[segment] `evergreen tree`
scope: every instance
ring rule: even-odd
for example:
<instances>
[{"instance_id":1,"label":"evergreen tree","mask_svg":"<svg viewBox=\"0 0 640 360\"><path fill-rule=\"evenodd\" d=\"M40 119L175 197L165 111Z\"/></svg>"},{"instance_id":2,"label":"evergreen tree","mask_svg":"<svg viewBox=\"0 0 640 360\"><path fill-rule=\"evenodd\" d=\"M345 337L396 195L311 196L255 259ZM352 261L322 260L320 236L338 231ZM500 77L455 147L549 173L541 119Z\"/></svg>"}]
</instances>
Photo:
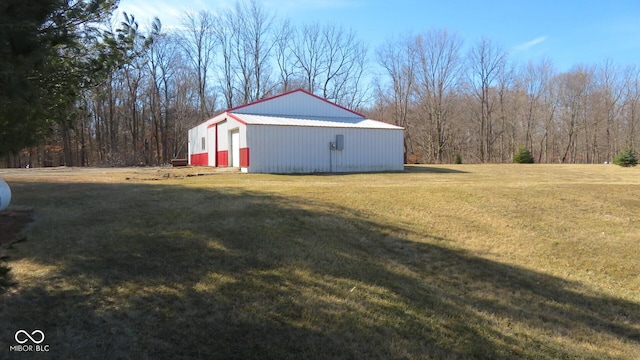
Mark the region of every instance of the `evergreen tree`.
<instances>
[{"instance_id":1,"label":"evergreen tree","mask_svg":"<svg viewBox=\"0 0 640 360\"><path fill-rule=\"evenodd\" d=\"M100 72L101 62L106 56L99 54L90 56L87 52L87 43L101 41L101 33L97 25L106 21L117 6L117 0L44 0L40 1L4 0L0 6L0 156L16 152L25 147L38 143L54 124L66 121L66 117L77 99L81 88Z\"/></svg>"},{"instance_id":2,"label":"evergreen tree","mask_svg":"<svg viewBox=\"0 0 640 360\"><path fill-rule=\"evenodd\" d=\"M614 157L613 162L614 164L625 167L632 167L637 165L637 158L635 153L632 148L625 148L618 154Z\"/></svg>"},{"instance_id":3,"label":"evergreen tree","mask_svg":"<svg viewBox=\"0 0 640 360\"><path fill-rule=\"evenodd\" d=\"M534 159L531 153L526 147L523 146L522 145L514 155L513 160L514 163L534 163Z\"/></svg>"}]
</instances>

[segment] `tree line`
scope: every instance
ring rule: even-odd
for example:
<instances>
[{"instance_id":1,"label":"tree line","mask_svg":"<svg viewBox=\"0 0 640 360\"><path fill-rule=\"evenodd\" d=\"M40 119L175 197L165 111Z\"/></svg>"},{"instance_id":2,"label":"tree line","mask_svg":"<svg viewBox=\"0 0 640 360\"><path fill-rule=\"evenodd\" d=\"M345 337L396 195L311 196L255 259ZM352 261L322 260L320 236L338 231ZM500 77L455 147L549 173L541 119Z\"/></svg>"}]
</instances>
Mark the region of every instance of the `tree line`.
<instances>
[{"instance_id":1,"label":"tree line","mask_svg":"<svg viewBox=\"0 0 640 360\"><path fill-rule=\"evenodd\" d=\"M47 0L39 7L17 0L9 0L0 10L0 62L0 155L8 166L102 166L159 165L187 155L187 130L219 111L297 88L301 88L376 119L405 127L405 160L419 163L478 162L508 162L521 145L531 150L536 162L599 163L611 160L623 147L634 147L638 140L637 126L640 95L640 69L635 66L620 67L611 61L590 65L579 65L567 72L557 72L548 58L522 65L511 60L508 51L486 37L466 47L462 37L438 28L419 34L397 35L372 50L351 29L342 25L315 23L294 25L290 19L281 19L254 0L238 1L233 8L184 13L179 27L164 29L160 19L140 26L132 14L119 14L116 0Z\"/></svg>"},{"instance_id":2,"label":"tree line","mask_svg":"<svg viewBox=\"0 0 640 360\"><path fill-rule=\"evenodd\" d=\"M640 68L634 65L622 67L609 60L593 65L577 65L568 72L557 72L549 59L520 64L510 61L508 51L489 39L483 38L471 45L468 51L462 52L463 39L444 30L432 30L418 35L410 35L390 40L376 51L377 60L383 67L389 81L376 87L376 103L373 115L383 119L394 119L395 123L406 128L405 143L409 161L433 163L453 162L456 157L472 162L510 162L518 147L524 147L533 153L535 162L548 163L597 163L610 162L619 151L626 147L634 148L638 142L638 108L640 96Z\"/></svg>"}]
</instances>

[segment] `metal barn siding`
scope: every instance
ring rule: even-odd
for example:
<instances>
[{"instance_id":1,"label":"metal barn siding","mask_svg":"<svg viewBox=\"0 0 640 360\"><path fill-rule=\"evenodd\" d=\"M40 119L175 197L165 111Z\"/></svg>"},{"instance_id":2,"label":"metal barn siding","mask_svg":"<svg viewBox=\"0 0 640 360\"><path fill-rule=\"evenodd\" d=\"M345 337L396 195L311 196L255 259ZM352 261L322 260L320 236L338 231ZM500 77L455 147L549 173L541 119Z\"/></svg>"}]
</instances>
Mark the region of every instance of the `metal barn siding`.
<instances>
[{"instance_id":1,"label":"metal barn siding","mask_svg":"<svg viewBox=\"0 0 640 360\"><path fill-rule=\"evenodd\" d=\"M207 138L207 123L203 123L189 130L188 135L188 144L189 164L194 165L203 165L205 166L209 164L208 150L211 145Z\"/></svg>"},{"instance_id":2,"label":"metal barn siding","mask_svg":"<svg viewBox=\"0 0 640 360\"><path fill-rule=\"evenodd\" d=\"M376 129L291 126L247 125L247 140L251 154L251 161L247 171L254 173L295 173L340 172L395 171L403 170L403 129ZM344 150L331 150L330 143L335 142L337 135L344 135Z\"/></svg>"}]
</instances>

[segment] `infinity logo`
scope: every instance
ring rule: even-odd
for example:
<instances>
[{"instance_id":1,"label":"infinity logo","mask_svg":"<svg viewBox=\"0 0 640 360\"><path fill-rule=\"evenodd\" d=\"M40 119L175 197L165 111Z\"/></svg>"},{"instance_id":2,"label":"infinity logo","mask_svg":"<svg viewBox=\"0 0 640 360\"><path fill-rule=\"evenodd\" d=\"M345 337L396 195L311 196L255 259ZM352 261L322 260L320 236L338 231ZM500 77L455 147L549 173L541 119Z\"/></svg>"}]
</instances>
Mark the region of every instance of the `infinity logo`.
<instances>
[{"instance_id":1,"label":"infinity logo","mask_svg":"<svg viewBox=\"0 0 640 360\"><path fill-rule=\"evenodd\" d=\"M18 330L15 334L14 338L19 344L23 344L30 340L35 344L39 344L43 342L45 338L44 332L40 330L34 330L30 335L27 331L23 330ZM35 338L31 335L37 335L35 334L40 334L40 338L39 340L33 339ZM21 333L29 339L24 339L23 337L22 341L19 337Z\"/></svg>"}]
</instances>

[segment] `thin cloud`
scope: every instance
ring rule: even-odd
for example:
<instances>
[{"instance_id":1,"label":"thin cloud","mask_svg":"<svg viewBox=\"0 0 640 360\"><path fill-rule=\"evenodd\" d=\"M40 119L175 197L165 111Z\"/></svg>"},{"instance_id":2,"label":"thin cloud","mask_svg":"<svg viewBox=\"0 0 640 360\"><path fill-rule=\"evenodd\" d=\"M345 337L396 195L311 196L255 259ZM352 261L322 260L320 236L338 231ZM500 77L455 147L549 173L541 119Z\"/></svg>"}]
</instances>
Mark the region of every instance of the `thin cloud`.
<instances>
[{"instance_id":1,"label":"thin cloud","mask_svg":"<svg viewBox=\"0 0 640 360\"><path fill-rule=\"evenodd\" d=\"M547 36L542 36L527 42L521 44L514 47L512 51L524 51L529 49L536 45L537 45L547 40Z\"/></svg>"},{"instance_id":2,"label":"thin cloud","mask_svg":"<svg viewBox=\"0 0 640 360\"><path fill-rule=\"evenodd\" d=\"M360 0L310 0L306 1L292 0L270 1L266 2L269 8L276 9L281 12L289 14L303 11L326 10L340 10L357 8L361 8L366 5Z\"/></svg>"}]
</instances>

